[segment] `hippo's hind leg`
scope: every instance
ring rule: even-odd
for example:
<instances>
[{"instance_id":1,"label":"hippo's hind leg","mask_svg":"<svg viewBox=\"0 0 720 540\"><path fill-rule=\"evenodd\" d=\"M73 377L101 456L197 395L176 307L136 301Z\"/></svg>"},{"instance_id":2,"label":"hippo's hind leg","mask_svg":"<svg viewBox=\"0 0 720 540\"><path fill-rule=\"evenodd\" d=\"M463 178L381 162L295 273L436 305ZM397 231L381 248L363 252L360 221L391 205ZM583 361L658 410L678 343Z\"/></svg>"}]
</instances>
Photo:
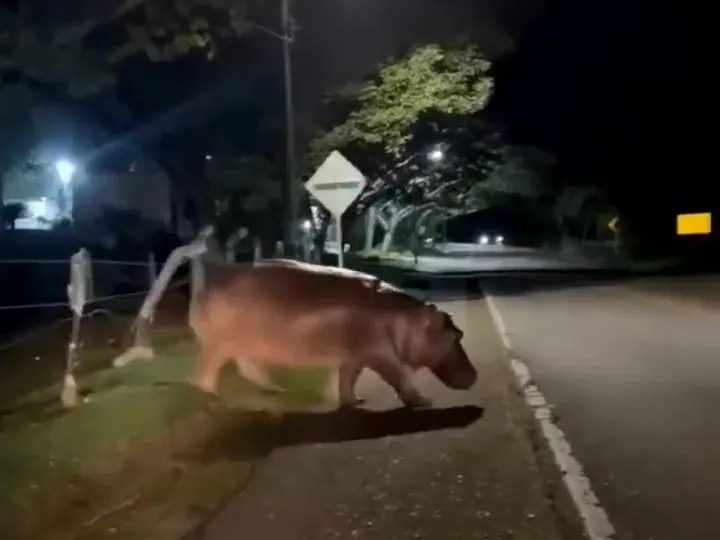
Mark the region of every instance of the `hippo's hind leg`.
<instances>
[{"instance_id":1,"label":"hippo's hind leg","mask_svg":"<svg viewBox=\"0 0 720 540\"><path fill-rule=\"evenodd\" d=\"M338 377L338 384L340 404L343 407L354 407L362 404L363 400L356 397L354 388L359 377L364 367L359 364L351 362L345 362L340 366Z\"/></svg>"},{"instance_id":2,"label":"hippo's hind leg","mask_svg":"<svg viewBox=\"0 0 720 540\"><path fill-rule=\"evenodd\" d=\"M413 371L408 367L394 360L385 360L373 364L372 367L381 377L386 382L393 387L404 404L409 407L420 408L431 406L431 401L422 396L415 384L413 378Z\"/></svg>"},{"instance_id":3,"label":"hippo's hind leg","mask_svg":"<svg viewBox=\"0 0 720 540\"><path fill-rule=\"evenodd\" d=\"M195 386L202 391L209 393L217 393L218 380L220 372L226 360L218 351L212 348L205 348L204 346L196 369L196 373L193 381Z\"/></svg>"},{"instance_id":4,"label":"hippo's hind leg","mask_svg":"<svg viewBox=\"0 0 720 540\"><path fill-rule=\"evenodd\" d=\"M239 374L246 379L264 390L270 392L276 392L280 393L285 392L285 389L273 383L267 371L259 367L256 363L244 358L235 358L234 361L237 367Z\"/></svg>"}]
</instances>

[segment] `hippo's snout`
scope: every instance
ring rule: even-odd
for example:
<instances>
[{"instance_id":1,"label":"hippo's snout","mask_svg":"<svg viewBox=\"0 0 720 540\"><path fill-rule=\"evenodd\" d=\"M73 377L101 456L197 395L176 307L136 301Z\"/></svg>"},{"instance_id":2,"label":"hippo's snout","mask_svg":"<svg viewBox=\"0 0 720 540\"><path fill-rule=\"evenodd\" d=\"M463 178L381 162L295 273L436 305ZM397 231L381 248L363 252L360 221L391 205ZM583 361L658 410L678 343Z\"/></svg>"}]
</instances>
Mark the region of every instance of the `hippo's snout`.
<instances>
[{"instance_id":1,"label":"hippo's snout","mask_svg":"<svg viewBox=\"0 0 720 540\"><path fill-rule=\"evenodd\" d=\"M444 361L438 367L433 370L434 374L447 386L452 389L459 390L466 390L471 388L477 382L478 374L474 366L464 353L450 361Z\"/></svg>"},{"instance_id":2,"label":"hippo's snout","mask_svg":"<svg viewBox=\"0 0 720 540\"><path fill-rule=\"evenodd\" d=\"M457 390L466 390L472 388L477 381L477 371L471 364L468 369L452 375L444 382L450 388Z\"/></svg>"}]
</instances>

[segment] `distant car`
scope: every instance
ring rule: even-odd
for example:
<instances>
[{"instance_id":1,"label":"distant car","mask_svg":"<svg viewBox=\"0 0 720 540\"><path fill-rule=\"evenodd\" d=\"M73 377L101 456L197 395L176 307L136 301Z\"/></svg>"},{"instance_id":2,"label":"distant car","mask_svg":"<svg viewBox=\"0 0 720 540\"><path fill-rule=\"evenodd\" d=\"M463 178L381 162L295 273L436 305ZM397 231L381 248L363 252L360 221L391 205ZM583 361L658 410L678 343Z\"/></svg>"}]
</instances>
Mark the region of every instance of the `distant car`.
<instances>
[{"instance_id":1,"label":"distant car","mask_svg":"<svg viewBox=\"0 0 720 540\"><path fill-rule=\"evenodd\" d=\"M488 231L480 234L477 240L477 243L483 245L491 245L500 246L505 245L506 241L505 235L495 232Z\"/></svg>"}]
</instances>

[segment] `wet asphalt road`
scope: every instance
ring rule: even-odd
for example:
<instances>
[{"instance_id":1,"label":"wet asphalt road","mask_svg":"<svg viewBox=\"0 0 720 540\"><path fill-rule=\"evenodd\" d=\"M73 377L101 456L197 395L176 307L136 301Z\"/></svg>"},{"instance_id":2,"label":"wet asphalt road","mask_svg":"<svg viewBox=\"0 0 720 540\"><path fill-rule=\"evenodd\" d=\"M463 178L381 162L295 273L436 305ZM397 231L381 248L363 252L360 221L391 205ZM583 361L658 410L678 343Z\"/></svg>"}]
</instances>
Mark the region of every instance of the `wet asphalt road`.
<instances>
[{"instance_id":1,"label":"wet asphalt road","mask_svg":"<svg viewBox=\"0 0 720 540\"><path fill-rule=\"evenodd\" d=\"M650 279L600 282L589 278L519 276L500 280L485 279L483 284L493 297L509 333L513 354L527 363L541 391L552 405L579 461L583 464L596 492L622 540L714 540L720 538L720 290L719 277Z\"/></svg>"}]
</instances>

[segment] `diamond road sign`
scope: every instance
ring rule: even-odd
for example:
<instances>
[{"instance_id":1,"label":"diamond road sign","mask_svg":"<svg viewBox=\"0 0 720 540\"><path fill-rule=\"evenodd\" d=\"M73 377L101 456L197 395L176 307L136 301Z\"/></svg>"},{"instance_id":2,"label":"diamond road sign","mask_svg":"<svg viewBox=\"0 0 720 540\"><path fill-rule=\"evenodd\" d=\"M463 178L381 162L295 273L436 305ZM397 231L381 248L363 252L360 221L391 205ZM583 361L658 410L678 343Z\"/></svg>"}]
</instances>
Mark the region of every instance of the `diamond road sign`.
<instances>
[{"instance_id":1,"label":"diamond road sign","mask_svg":"<svg viewBox=\"0 0 720 540\"><path fill-rule=\"evenodd\" d=\"M305 185L306 190L314 197L329 211L336 217L341 216L363 191L366 185L366 180L363 174L338 151L334 151L319 168Z\"/></svg>"}]
</instances>

